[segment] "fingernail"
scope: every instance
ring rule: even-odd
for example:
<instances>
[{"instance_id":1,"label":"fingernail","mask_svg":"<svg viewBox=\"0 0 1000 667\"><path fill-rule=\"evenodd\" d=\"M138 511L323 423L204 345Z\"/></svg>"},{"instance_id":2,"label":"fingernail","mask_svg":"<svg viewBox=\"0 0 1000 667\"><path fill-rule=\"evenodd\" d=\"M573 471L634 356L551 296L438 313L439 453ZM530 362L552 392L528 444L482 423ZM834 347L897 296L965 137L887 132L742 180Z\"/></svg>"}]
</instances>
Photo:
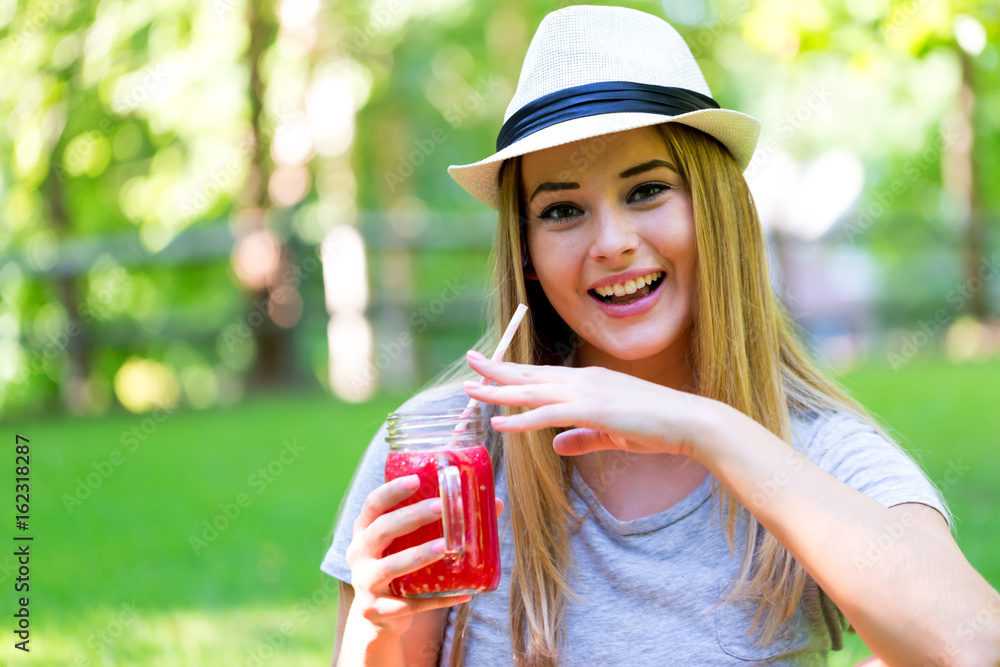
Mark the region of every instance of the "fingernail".
<instances>
[{"instance_id":1,"label":"fingernail","mask_svg":"<svg viewBox=\"0 0 1000 667\"><path fill-rule=\"evenodd\" d=\"M491 419L491 424L495 426L502 426L506 421L506 416L493 416Z\"/></svg>"},{"instance_id":2,"label":"fingernail","mask_svg":"<svg viewBox=\"0 0 1000 667\"><path fill-rule=\"evenodd\" d=\"M419 486L420 482L419 476L415 475L410 475L403 478L402 485L404 489L411 490L415 489Z\"/></svg>"},{"instance_id":3,"label":"fingernail","mask_svg":"<svg viewBox=\"0 0 1000 667\"><path fill-rule=\"evenodd\" d=\"M471 380L466 380L463 385L467 388L476 388L482 386L482 382Z\"/></svg>"},{"instance_id":4,"label":"fingernail","mask_svg":"<svg viewBox=\"0 0 1000 667\"><path fill-rule=\"evenodd\" d=\"M442 538L435 541L432 546L432 551L435 553L443 553L446 549L446 541Z\"/></svg>"},{"instance_id":5,"label":"fingernail","mask_svg":"<svg viewBox=\"0 0 1000 667\"><path fill-rule=\"evenodd\" d=\"M442 504L441 499L434 499L429 503L429 507L431 511L436 513L441 512Z\"/></svg>"},{"instance_id":6,"label":"fingernail","mask_svg":"<svg viewBox=\"0 0 1000 667\"><path fill-rule=\"evenodd\" d=\"M482 360L486 358L483 354L475 350L469 350L467 353L467 357L471 359L478 360Z\"/></svg>"}]
</instances>

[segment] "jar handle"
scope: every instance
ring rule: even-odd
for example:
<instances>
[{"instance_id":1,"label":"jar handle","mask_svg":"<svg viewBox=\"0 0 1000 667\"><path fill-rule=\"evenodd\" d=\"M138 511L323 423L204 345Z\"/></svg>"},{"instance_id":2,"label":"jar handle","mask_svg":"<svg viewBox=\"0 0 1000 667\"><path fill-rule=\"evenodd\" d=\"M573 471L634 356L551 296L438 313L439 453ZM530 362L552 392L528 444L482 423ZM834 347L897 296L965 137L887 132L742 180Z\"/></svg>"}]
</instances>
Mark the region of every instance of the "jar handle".
<instances>
[{"instance_id":1,"label":"jar handle","mask_svg":"<svg viewBox=\"0 0 1000 667\"><path fill-rule=\"evenodd\" d=\"M442 515L443 535L446 543L445 550L445 556L457 556L465 553L465 520L460 471L458 467L451 465L447 457L439 456L437 460L439 488L442 505Z\"/></svg>"}]
</instances>

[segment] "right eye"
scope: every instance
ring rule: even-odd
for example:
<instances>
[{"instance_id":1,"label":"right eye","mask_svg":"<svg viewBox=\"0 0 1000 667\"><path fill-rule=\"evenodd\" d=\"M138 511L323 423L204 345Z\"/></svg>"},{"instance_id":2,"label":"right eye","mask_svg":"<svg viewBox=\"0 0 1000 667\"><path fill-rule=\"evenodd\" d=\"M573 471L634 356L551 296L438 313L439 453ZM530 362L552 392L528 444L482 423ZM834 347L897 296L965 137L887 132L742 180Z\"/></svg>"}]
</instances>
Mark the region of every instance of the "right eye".
<instances>
[{"instance_id":1,"label":"right eye","mask_svg":"<svg viewBox=\"0 0 1000 667\"><path fill-rule=\"evenodd\" d=\"M537 216L541 219L554 220L564 220L572 218L582 214L581 209L568 203L557 203L547 207Z\"/></svg>"}]
</instances>

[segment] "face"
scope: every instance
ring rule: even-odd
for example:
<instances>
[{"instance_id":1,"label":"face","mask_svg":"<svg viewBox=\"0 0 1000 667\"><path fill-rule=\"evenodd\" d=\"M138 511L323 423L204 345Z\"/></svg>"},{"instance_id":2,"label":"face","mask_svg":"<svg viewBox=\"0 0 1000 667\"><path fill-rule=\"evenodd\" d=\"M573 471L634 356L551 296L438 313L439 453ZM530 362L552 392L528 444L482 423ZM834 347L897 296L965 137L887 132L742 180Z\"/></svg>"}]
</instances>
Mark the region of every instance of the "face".
<instances>
[{"instance_id":1,"label":"face","mask_svg":"<svg viewBox=\"0 0 1000 667\"><path fill-rule=\"evenodd\" d=\"M680 356L686 348L695 290L697 252L691 195L656 128L642 128L563 145L522 157L522 196L526 198L527 240L534 274L555 310L582 339L581 357L638 361L659 355Z\"/></svg>"}]
</instances>

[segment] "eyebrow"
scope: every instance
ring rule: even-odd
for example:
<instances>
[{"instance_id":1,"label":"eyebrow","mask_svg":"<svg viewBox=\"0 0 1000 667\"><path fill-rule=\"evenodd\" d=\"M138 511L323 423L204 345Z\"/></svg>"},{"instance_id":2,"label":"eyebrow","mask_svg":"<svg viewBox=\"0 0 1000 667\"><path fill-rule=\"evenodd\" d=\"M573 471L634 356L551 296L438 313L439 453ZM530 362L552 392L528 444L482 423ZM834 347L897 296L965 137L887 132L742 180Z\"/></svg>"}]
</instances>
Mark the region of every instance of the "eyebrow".
<instances>
[{"instance_id":1,"label":"eyebrow","mask_svg":"<svg viewBox=\"0 0 1000 667\"><path fill-rule=\"evenodd\" d=\"M669 162L661 159L654 159L623 171L619 176L623 179L651 170L658 167L666 167L677 173L677 168Z\"/></svg>"},{"instance_id":2,"label":"eyebrow","mask_svg":"<svg viewBox=\"0 0 1000 667\"><path fill-rule=\"evenodd\" d=\"M544 182L538 186L529 198L529 202L534 199L535 196L541 192L550 191L555 191L571 189L579 189L580 187L578 183L566 182Z\"/></svg>"},{"instance_id":3,"label":"eyebrow","mask_svg":"<svg viewBox=\"0 0 1000 667\"><path fill-rule=\"evenodd\" d=\"M619 177L623 179L660 167L666 167L677 173L677 168L669 162L661 159L655 159L630 168L620 173ZM580 189L580 184L571 182L543 182L534 191L529 198L529 203L537 195L542 192L575 189Z\"/></svg>"}]
</instances>

